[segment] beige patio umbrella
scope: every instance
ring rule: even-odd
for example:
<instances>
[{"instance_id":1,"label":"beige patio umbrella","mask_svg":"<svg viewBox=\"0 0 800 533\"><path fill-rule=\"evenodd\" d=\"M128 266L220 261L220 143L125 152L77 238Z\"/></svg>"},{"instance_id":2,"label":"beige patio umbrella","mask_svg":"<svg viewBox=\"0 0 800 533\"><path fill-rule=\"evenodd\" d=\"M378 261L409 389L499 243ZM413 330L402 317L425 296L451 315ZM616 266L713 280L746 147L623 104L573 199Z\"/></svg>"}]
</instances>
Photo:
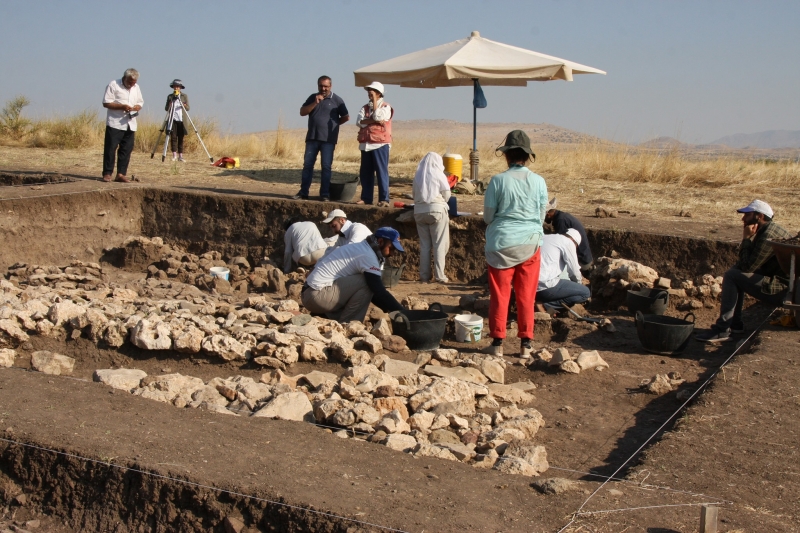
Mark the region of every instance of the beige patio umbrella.
<instances>
[{"instance_id":1,"label":"beige patio umbrella","mask_svg":"<svg viewBox=\"0 0 800 533\"><path fill-rule=\"evenodd\" d=\"M478 178L478 155L476 138L477 108L487 107L481 85L506 86L526 86L528 81L573 80L574 74L606 74L604 71L566 60L482 38L478 31L473 31L470 37L387 60L354 71L355 85L363 87L374 81L403 87L430 88L474 85L473 109L473 149L470 154L471 176L473 180Z\"/></svg>"}]
</instances>

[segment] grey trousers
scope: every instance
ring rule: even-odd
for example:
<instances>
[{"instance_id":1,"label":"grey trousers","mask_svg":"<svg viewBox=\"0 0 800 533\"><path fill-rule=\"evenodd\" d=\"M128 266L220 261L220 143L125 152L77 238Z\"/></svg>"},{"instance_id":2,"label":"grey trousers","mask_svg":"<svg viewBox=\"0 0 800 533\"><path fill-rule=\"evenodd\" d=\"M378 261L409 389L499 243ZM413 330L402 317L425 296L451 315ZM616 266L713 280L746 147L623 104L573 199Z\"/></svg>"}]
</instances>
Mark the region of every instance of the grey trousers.
<instances>
[{"instance_id":1,"label":"grey trousers","mask_svg":"<svg viewBox=\"0 0 800 533\"><path fill-rule=\"evenodd\" d=\"M764 276L753 273L746 273L734 267L725 272L723 278L720 311L720 316L713 327L717 331L728 331L734 323L742 323L742 310L745 293L759 300L771 305L778 306L782 304L786 291L772 295L763 293L761 287Z\"/></svg>"},{"instance_id":2,"label":"grey trousers","mask_svg":"<svg viewBox=\"0 0 800 533\"><path fill-rule=\"evenodd\" d=\"M431 281L431 251L433 251L433 260L435 271L435 280L440 281L448 281L445 272L445 259L450 246L449 231L449 217L446 212L439 210L431 212L415 214L414 216L420 240L420 281Z\"/></svg>"},{"instance_id":3,"label":"grey trousers","mask_svg":"<svg viewBox=\"0 0 800 533\"><path fill-rule=\"evenodd\" d=\"M320 259L325 255L327 248L322 248L315 251L309 254L302 256L298 259L298 263L305 266L311 266L315 264Z\"/></svg>"},{"instance_id":4,"label":"grey trousers","mask_svg":"<svg viewBox=\"0 0 800 533\"><path fill-rule=\"evenodd\" d=\"M354 320L363 321L368 310L373 295L362 273L336 279L333 284L320 290L309 288L302 293L302 303L312 313L322 314L341 323L347 323Z\"/></svg>"}]
</instances>

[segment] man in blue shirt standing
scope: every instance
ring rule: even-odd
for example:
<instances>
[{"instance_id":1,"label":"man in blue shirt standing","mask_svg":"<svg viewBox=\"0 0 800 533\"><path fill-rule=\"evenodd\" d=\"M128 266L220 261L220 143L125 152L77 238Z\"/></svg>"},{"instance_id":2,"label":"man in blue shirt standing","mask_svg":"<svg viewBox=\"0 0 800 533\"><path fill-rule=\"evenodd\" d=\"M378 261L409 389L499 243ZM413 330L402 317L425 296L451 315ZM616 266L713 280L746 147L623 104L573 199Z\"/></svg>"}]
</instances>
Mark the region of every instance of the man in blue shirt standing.
<instances>
[{"instance_id":1,"label":"man in blue shirt standing","mask_svg":"<svg viewBox=\"0 0 800 533\"><path fill-rule=\"evenodd\" d=\"M331 180L333 156L336 144L338 140L339 125L346 123L349 119L349 113L343 100L338 96L331 92L332 82L329 76L321 76L318 80L318 93L311 94L300 109L300 115L309 117L301 185L301 190L292 198L307 200L313 176L313 170L318 154L321 154L321 174L320 197L321 201L328 201L330 197L329 189Z\"/></svg>"}]
</instances>

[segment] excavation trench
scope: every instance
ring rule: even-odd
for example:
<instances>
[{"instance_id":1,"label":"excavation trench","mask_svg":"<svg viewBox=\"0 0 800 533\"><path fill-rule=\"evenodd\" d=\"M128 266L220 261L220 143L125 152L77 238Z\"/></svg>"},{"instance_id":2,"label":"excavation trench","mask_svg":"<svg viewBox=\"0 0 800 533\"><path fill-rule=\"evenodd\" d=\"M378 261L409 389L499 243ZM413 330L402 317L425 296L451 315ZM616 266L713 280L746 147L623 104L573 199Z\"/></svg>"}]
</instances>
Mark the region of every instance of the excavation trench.
<instances>
[{"instance_id":1,"label":"excavation trench","mask_svg":"<svg viewBox=\"0 0 800 533\"><path fill-rule=\"evenodd\" d=\"M144 368L149 375L175 371L204 378L242 374L257 376L261 370L182 356L166 351L154 354L127 346L118 350L92 345L87 339L32 339L15 368L0 370L0 496L7 501L20 491L30 495L32 504L77 529L105 531L226 531L225 520L239 520L255 531L379 531L381 526L412 530L536 530L554 527L581 501L581 493L566 495L555 501L536 500L528 478L480 470L464 464L427 458L421 459L352 439L339 439L308 424L221 416L209 412L181 409L115 391L90 381L93 369L121 366ZM62 195L50 190L36 198L4 199L0 204L0 267L16 264L67 265L73 260L124 265L121 243L129 236L157 237L192 254L219 251L226 260L240 255L257 265L265 256L281 263L283 251L283 221L296 213L320 221L322 204L229 194L199 194L175 189L137 189ZM584 382L585 389L570 386L571 377L547 371L535 375L524 367L508 367L506 381L537 381L537 406L548 423L540 437L552 454L551 465L606 474L654 430L654 421L674 411L674 400L626 394L624 390L635 389L641 377L669 370L680 371L690 384L708 374L702 347L691 346L684 357L668 360L642 355L630 317L613 315L619 331L615 337L576 324L554 323L538 341L571 342L575 349L600 349L613 369L625 367L627 374L596 373ZM663 276L690 280L710 273L717 275L737 258L735 244L651 233L590 228L588 233L595 256L616 254L653 267ZM432 298L449 298L450 309L456 309L459 296L482 290L479 282L484 274L482 239L485 225L478 217L460 217L452 231L447 276L459 282L446 294L431 294L416 284L418 255L414 225L395 222L400 211L345 205L349 218L374 228L391 224L400 231L409 256L401 291ZM78 360L73 378L57 377L21 370L30 350L56 350ZM121 281L143 275L148 258L113 273ZM603 391L613 388L622 393L601 398ZM564 406L582 409L576 416ZM543 517L536 505L549 507Z\"/></svg>"}]
</instances>

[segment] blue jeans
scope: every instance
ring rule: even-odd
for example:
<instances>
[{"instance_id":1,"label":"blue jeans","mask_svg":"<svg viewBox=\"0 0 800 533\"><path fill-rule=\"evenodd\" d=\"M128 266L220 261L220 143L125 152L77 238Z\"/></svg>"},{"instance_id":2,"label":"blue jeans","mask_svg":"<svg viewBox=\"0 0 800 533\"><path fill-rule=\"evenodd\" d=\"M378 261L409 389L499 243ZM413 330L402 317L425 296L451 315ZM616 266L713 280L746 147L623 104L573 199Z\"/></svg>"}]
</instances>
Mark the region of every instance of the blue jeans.
<instances>
[{"instance_id":1,"label":"blue jeans","mask_svg":"<svg viewBox=\"0 0 800 533\"><path fill-rule=\"evenodd\" d=\"M570 306L577 303L582 303L588 300L591 295L590 289L582 284L566 279L560 279L556 286L543 290L537 291L535 302L543 304L548 311L558 309L563 305Z\"/></svg>"},{"instance_id":2,"label":"blue jeans","mask_svg":"<svg viewBox=\"0 0 800 533\"><path fill-rule=\"evenodd\" d=\"M379 201L389 202L389 176L388 171L389 153L390 149L389 145L385 145L375 150L369 151L361 151L361 162L359 175L362 187L361 198L365 204L373 204L374 186L375 178L377 174Z\"/></svg>"},{"instance_id":3,"label":"blue jeans","mask_svg":"<svg viewBox=\"0 0 800 533\"><path fill-rule=\"evenodd\" d=\"M317 154L321 154L321 173L320 196L326 197L330 196L329 190L330 186L332 171L332 165L335 147L334 143L311 140L306 142L300 194L304 196L308 196L313 177L313 170L316 162Z\"/></svg>"}]
</instances>

